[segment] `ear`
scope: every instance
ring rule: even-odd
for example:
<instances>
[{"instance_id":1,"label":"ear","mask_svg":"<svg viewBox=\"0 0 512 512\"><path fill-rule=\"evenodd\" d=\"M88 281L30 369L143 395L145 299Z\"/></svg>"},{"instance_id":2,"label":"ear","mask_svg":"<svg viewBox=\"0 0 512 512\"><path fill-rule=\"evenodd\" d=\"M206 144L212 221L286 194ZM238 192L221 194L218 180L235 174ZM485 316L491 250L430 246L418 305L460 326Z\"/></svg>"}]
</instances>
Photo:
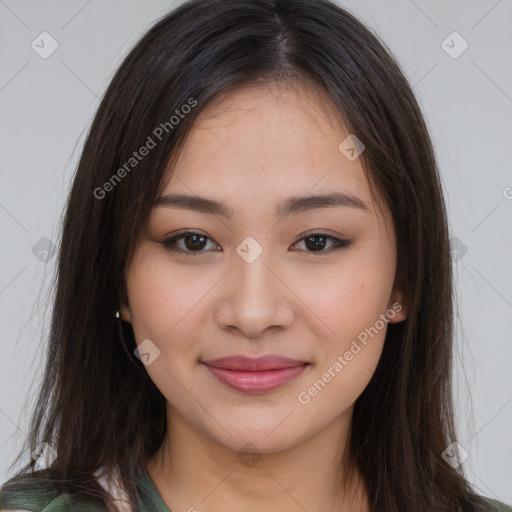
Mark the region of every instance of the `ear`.
<instances>
[{"instance_id":1,"label":"ear","mask_svg":"<svg viewBox=\"0 0 512 512\"><path fill-rule=\"evenodd\" d=\"M119 303L119 311L121 315L121 319L127 322L131 322L131 315L127 293L126 286L125 282L121 291Z\"/></svg>"},{"instance_id":2,"label":"ear","mask_svg":"<svg viewBox=\"0 0 512 512\"><path fill-rule=\"evenodd\" d=\"M121 315L121 319L127 322L131 322L131 315L130 310L127 304L124 301L120 304L119 311Z\"/></svg>"},{"instance_id":3,"label":"ear","mask_svg":"<svg viewBox=\"0 0 512 512\"><path fill-rule=\"evenodd\" d=\"M396 287L393 292L390 301L388 305L388 310L387 314L390 323L397 323L402 321L407 318L407 310L405 298L402 288Z\"/></svg>"}]
</instances>

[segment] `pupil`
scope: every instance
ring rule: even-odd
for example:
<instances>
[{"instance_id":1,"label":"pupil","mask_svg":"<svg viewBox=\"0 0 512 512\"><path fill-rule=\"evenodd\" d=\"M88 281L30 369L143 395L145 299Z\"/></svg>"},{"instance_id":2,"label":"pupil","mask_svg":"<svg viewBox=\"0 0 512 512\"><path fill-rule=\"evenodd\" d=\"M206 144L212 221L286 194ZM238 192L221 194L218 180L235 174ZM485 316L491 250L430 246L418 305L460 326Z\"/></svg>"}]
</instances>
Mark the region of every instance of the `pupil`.
<instances>
[{"instance_id":1,"label":"pupil","mask_svg":"<svg viewBox=\"0 0 512 512\"><path fill-rule=\"evenodd\" d=\"M187 244L187 248L192 249L202 248L201 245L204 241L205 237L204 236L194 235L189 235L186 239L187 241L186 246ZM199 239L199 244L194 244L196 243L189 244L188 242L192 239L193 239L197 242Z\"/></svg>"},{"instance_id":2,"label":"pupil","mask_svg":"<svg viewBox=\"0 0 512 512\"><path fill-rule=\"evenodd\" d=\"M325 237L315 236L310 236L306 237L306 245L308 248L319 249L317 248L322 248L325 246L325 242L326 238ZM313 243L311 247L307 243L315 239L321 240L321 242L319 243Z\"/></svg>"},{"instance_id":3,"label":"pupil","mask_svg":"<svg viewBox=\"0 0 512 512\"><path fill-rule=\"evenodd\" d=\"M316 250L318 249L322 249L325 247L325 243L326 237L315 236L306 236L306 246L310 249ZM187 248L191 249L195 249L202 248L205 240L205 236L194 235L190 235L186 237L186 242ZM315 243L314 240L318 240Z\"/></svg>"}]
</instances>

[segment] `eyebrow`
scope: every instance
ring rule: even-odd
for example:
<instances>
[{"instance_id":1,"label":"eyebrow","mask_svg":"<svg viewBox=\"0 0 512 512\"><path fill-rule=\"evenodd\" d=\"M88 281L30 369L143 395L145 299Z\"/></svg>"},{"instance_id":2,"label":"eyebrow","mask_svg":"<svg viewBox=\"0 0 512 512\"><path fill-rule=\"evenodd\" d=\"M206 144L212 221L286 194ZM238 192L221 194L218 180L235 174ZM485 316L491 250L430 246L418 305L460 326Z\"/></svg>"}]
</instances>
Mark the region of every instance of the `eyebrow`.
<instances>
[{"instance_id":1,"label":"eyebrow","mask_svg":"<svg viewBox=\"0 0 512 512\"><path fill-rule=\"evenodd\" d=\"M322 194L294 197L290 197L277 205L275 211L276 217L284 217L289 215L326 207L346 207L355 208L367 212L371 211L365 202L350 193L335 192ZM225 205L215 200L198 196L193 196L181 194L169 194L158 198L153 202L153 207L163 207L190 210L208 214L219 215L229 219L233 218L233 210Z\"/></svg>"}]
</instances>

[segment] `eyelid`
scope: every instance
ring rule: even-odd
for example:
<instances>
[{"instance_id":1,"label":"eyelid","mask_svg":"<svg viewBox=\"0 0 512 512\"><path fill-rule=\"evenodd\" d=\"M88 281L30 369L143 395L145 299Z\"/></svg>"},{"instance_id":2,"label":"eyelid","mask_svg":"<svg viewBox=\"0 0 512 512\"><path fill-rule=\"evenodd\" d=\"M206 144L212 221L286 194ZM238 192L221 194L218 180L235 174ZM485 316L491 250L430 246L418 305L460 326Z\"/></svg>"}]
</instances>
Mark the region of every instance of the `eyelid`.
<instances>
[{"instance_id":1,"label":"eyelid","mask_svg":"<svg viewBox=\"0 0 512 512\"><path fill-rule=\"evenodd\" d=\"M323 237L332 241L333 245L329 249L316 252L314 251L300 251L313 255L317 254L319 255L332 253L339 249L347 248L352 245L354 239L345 238L341 238L338 236L333 235L328 232L331 230L324 230L315 229L317 230L308 231L298 236L298 240L291 245L295 245L303 240L309 236L316 236Z\"/></svg>"},{"instance_id":2,"label":"eyelid","mask_svg":"<svg viewBox=\"0 0 512 512\"><path fill-rule=\"evenodd\" d=\"M175 244L178 240L188 236L196 235L201 236L214 243L220 247L220 246L215 240L203 233L199 231L191 230L182 230L184 231L179 231L159 242L168 250L175 253L183 254L189 256L189 255L193 256L208 252L203 250L197 251L188 251L171 247L171 244Z\"/></svg>"},{"instance_id":3,"label":"eyelid","mask_svg":"<svg viewBox=\"0 0 512 512\"><path fill-rule=\"evenodd\" d=\"M322 230L317 228L305 231L297 235L297 239L294 244L301 240L302 238L313 235L326 235L340 240L351 241L347 238L339 238L344 236L342 235L338 235L330 234L330 230L326 229ZM216 241L205 233L200 230L190 229L184 229L173 233L165 237L164 241L168 241L175 238L186 235L199 235L209 239L217 243Z\"/></svg>"},{"instance_id":4,"label":"eyelid","mask_svg":"<svg viewBox=\"0 0 512 512\"><path fill-rule=\"evenodd\" d=\"M331 230L325 229L326 230L318 229L311 229L313 230L308 230L298 235L297 241L299 241L303 238L308 236L317 235L324 235L340 240L344 240L349 241L348 238L339 238L343 236L344 235L337 235L331 234Z\"/></svg>"},{"instance_id":5,"label":"eyelid","mask_svg":"<svg viewBox=\"0 0 512 512\"><path fill-rule=\"evenodd\" d=\"M314 251L302 251L304 252L314 254L325 254L333 252L339 249L349 247L353 242L353 240L336 236L329 234L329 230L313 229L300 234L292 246L302 241L309 236L317 236L332 240L333 246L326 250ZM199 235L220 246L214 239L199 231L191 230L182 230L184 231L179 231L159 242L169 251L176 253L193 256L208 252L203 250L193 251L189 251L172 247L171 244L174 244L179 240L187 236Z\"/></svg>"}]
</instances>

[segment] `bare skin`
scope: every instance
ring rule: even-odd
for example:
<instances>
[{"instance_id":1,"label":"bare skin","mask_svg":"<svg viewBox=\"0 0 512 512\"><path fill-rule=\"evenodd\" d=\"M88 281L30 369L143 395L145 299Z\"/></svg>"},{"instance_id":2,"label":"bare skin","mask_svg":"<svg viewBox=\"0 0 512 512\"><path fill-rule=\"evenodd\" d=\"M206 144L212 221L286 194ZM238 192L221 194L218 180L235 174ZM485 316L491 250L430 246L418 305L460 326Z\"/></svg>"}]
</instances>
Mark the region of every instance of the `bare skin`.
<instances>
[{"instance_id":1,"label":"bare skin","mask_svg":"<svg viewBox=\"0 0 512 512\"><path fill-rule=\"evenodd\" d=\"M232 209L232 218L163 205L155 207L126 274L129 303L120 307L124 320L131 322L138 345L147 338L161 353L145 368L167 401L168 432L164 444L146 466L164 501L172 511L317 512L369 511L368 498L359 478L344 492L344 453L354 403L370 381L382 352L388 322L401 322L406 316L401 290L393 288L396 269L396 238L388 209L375 207L359 158L351 161L337 147L350 134L328 115L320 96L310 87L267 88L251 86L229 94L202 113L186 143L162 195L178 193L214 199ZM241 354L251 357L272 354L308 361L303 373L277 389L255 394L233 389L216 379L202 362L209 359ZM351 194L367 205L367 209L338 205L311 209L279 217L275 215L275 206L290 197L334 192ZM177 254L160 243L171 236L189 230L207 238L199 250L187 237L176 241ZM335 242L328 238L307 244L311 232L350 241L349 245L332 251ZM259 247L263 251L249 263L237 250L241 243L253 256ZM385 324L363 345L360 334L370 327ZM249 246L242 244L248 236L258 243ZM256 452L255 457L243 457L246 451ZM388 321L376 323L388 311ZM323 386L310 390L321 379Z\"/></svg>"}]
</instances>

